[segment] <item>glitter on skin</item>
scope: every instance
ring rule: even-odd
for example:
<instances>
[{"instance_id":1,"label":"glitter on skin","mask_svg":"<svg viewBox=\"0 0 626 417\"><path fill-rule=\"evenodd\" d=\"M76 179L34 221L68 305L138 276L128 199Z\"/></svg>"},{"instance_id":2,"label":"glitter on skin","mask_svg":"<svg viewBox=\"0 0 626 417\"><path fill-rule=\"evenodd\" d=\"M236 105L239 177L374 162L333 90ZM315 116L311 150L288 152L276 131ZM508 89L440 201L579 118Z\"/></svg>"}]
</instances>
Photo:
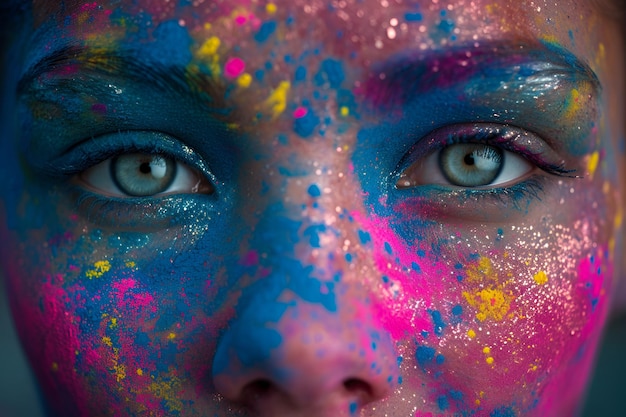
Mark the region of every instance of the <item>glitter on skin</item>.
<instances>
[{"instance_id":1,"label":"glitter on skin","mask_svg":"<svg viewBox=\"0 0 626 417\"><path fill-rule=\"evenodd\" d=\"M605 81L607 61L595 52L605 26L588 17L574 23L552 2L539 1L541 12L523 2L441 1L432 2L342 1L329 4L301 0L266 3L232 1L187 3L141 0L132 5L104 2L62 10L69 20L62 37L97 47L90 61L77 53L63 70L39 75L19 108L33 120L31 142L47 156L77 145L81 155L107 155L118 141L126 149L159 147L210 178L217 192L210 195L179 192L133 202L96 192L79 177L76 186L88 189L78 198L57 182L47 193L10 160L4 162L25 181L19 197L2 204L11 228L0 227L0 238L17 243L1 259L12 289L17 323L47 398L60 415L244 415L236 389L247 384L250 366L282 390L302 390L301 401L312 398L311 387L325 387L347 363L357 364L349 373L371 383L380 395L367 404L358 395L338 398L335 410L317 410L328 415L429 415L443 412L472 415L568 415L565 405L579 402L608 305L613 276L613 252L622 249L614 231L620 215L611 208L619 191L613 178L608 129L597 119L613 106L570 73L533 80L534 70L556 53L545 44L571 49ZM482 121L534 128L544 119L566 125L538 136L559 144L555 159L578 172L594 173L586 178L558 177L537 168L530 176L488 193L429 186L398 190L393 186L395 171L436 150L427 138L433 127ZM530 61L510 68L483 67L478 80L460 77L427 94L427 103L406 101L382 110L371 104L389 93L389 59L436 58L438 65L425 66L434 74L466 67L485 47L537 49ZM118 67L115 74L93 73L94 63L112 62L103 51L135 53L121 65L137 69L147 53L148 69L137 75ZM170 138L113 135L92 141L94 129L167 131ZM287 404L263 403L246 405L268 415L293 415ZM365 86L371 78L382 81L378 97L368 97ZM425 97L401 78L402 98ZM43 166L76 167L76 160L66 155ZM562 131L585 131L578 145L564 141ZM586 35L571 43L568 32L574 24ZM29 158L22 159L33 172L49 173ZM537 285L535 271L544 271L548 283ZM566 9L589 13L581 1ZM540 89L540 85L556 86L554 96ZM90 111L96 103L106 106L106 113ZM577 101L552 100L569 97L578 90ZM41 35L52 44L62 39ZM595 154L603 159L590 169ZM455 90L460 78L469 82Z\"/></svg>"}]
</instances>

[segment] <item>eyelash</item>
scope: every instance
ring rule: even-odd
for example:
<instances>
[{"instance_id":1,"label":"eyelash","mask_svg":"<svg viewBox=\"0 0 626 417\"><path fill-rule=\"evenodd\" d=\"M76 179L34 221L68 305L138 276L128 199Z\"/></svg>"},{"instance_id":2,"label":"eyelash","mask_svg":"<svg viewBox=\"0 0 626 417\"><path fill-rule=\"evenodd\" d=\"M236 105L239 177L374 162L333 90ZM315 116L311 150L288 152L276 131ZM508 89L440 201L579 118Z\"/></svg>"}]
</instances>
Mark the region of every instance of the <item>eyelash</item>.
<instances>
[{"instance_id":1,"label":"eyelash","mask_svg":"<svg viewBox=\"0 0 626 417\"><path fill-rule=\"evenodd\" d=\"M536 136L522 128L511 126L487 124L465 125L451 125L430 133L431 138L425 145L423 140L417 143L404 157L392 175L393 182L396 183L402 173L414 164L435 153L440 152L446 147L458 144L474 143L496 147L506 151L512 152L522 157L545 173L559 177L570 178L580 178L574 174L576 170L568 169L563 162L556 164L546 161L539 152L533 152L527 147L518 146L514 142L520 135L516 135L506 138L506 134L526 132L532 136ZM522 181L505 187L466 188L442 185L431 185L417 186L398 191L421 195L425 192L429 194L429 198L437 198L445 200L456 198L465 204L488 205L503 207L511 206L520 209L522 201L540 200L544 191L546 178L540 174L534 174ZM451 132L442 140L438 138L441 132ZM427 187L427 191L422 190Z\"/></svg>"}]
</instances>

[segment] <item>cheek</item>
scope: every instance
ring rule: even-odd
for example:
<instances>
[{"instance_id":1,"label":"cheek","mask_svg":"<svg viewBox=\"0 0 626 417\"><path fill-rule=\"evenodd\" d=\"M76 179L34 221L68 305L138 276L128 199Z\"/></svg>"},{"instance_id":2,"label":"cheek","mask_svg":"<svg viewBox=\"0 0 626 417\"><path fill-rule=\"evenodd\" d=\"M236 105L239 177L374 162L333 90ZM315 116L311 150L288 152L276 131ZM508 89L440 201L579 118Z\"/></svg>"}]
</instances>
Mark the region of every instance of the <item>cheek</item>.
<instances>
[{"instance_id":1,"label":"cheek","mask_svg":"<svg viewBox=\"0 0 626 417\"><path fill-rule=\"evenodd\" d=\"M606 198L599 181L552 186L539 202L533 201L525 213L516 208L505 214L492 214L501 221L488 223L462 222L454 218L460 214L449 206L448 215L435 222L427 222L404 204L391 209L392 216L353 216L362 226L381 282L373 289L374 313L381 324L395 339L402 359L403 379L400 390L422 391L426 380L430 400L444 405L441 411L472 407L490 409L515 404L517 409L536 407L543 392L564 392L568 386L582 387L593 359L595 347L608 307L607 291L611 288L613 276L610 256L611 238L610 225L601 220L613 216L597 209ZM539 407L549 413L551 404L543 403Z\"/></svg>"},{"instance_id":2,"label":"cheek","mask_svg":"<svg viewBox=\"0 0 626 417\"><path fill-rule=\"evenodd\" d=\"M189 253L171 242L189 241L179 229L156 233L149 237L145 234L124 232L104 232L84 220L81 215L68 208L74 205L41 190L25 192L18 213L8 221L10 229L3 227L0 234L3 242L11 242L2 253L2 263L18 332L42 387L54 408L73 415L90 415L95 404L105 403L118 416L125 405L119 391L137 394L136 408L159 409L161 399L177 397L175 385L186 379L196 381L198 391L205 391L211 356L219 330L228 319L227 295L222 294L228 285L217 286L220 272L209 254L217 252L206 247L201 253ZM35 203L31 195L44 196L45 206ZM181 253L197 260L192 267L188 261ZM40 227L33 219L41 220Z\"/></svg>"}]
</instances>

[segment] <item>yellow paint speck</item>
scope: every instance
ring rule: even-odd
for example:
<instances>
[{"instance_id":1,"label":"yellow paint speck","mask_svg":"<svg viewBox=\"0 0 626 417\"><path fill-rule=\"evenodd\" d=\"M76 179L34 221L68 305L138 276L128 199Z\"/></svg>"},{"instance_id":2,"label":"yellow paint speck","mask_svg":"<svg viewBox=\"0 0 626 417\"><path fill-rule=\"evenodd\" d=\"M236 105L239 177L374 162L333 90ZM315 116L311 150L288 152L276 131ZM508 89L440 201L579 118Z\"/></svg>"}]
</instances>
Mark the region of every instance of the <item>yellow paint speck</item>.
<instances>
[{"instance_id":1,"label":"yellow paint speck","mask_svg":"<svg viewBox=\"0 0 626 417\"><path fill-rule=\"evenodd\" d=\"M117 327L117 318L113 317L114 318L111 318L110 322L110 326L108 326L112 329L116 327Z\"/></svg>"},{"instance_id":2,"label":"yellow paint speck","mask_svg":"<svg viewBox=\"0 0 626 417\"><path fill-rule=\"evenodd\" d=\"M237 82L237 83L240 87L245 88L249 87L252 81L252 77L249 73L244 73L238 77Z\"/></svg>"},{"instance_id":3,"label":"yellow paint speck","mask_svg":"<svg viewBox=\"0 0 626 417\"><path fill-rule=\"evenodd\" d=\"M102 338L102 342L106 345L110 347L112 346L112 342L110 337L105 336L103 337Z\"/></svg>"},{"instance_id":4,"label":"yellow paint speck","mask_svg":"<svg viewBox=\"0 0 626 417\"><path fill-rule=\"evenodd\" d=\"M483 353L485 354L489 354L490 352L490 348L488 347L484 347L483 349Z\"/></svg>"},{"instance_id":5,"label":"yellow paint speck","mask_svg":"<svg viewBox=\"0 0 626 417\"><path fill-rule=\"evenodd\" d=\"M340 109L340 115L343 117L347 117L349 114L349 108L346 106L342 106Z\"/></svg>"},{"instance_id":6,"label":"yellow paint speck","mask_svg":"<svg viewBox=\"0 0 626 417\"><path fill-rule=\"evenodd\" d=\"M139 367L136 371L137 375L139 376L143 376L143 370L140 368Z\"/></svg>"},{"instance_id":7,"label":"yellow paint speck","mask_svg":"<svg viewBox=\"0 0 626 417\"><path fill-rule=\"evenodd\" d=\"M543 271L538 271L533 277L535 282L539 285L543 285L547 283L548 282L548 278L547 274Z\"/></svg>"},{"instance_id":8,"label":"yellow paint speck","mask_svg":"<svg viewBox=\"0 0 626 417\"><path fill-rule=\"evenodd\" d=\"M510 308L510 302L512 301L513 297L498 288L485 288L472 294L468 292L463 292L463 295L470 306L477 308L476 318L480 321L484 321L488 319L492 319L498 321L502 320L506 315Z\"/></svg>"},{"instance_id":9,"label":"yellow paint speck","mask_svg":"<svg viewBox=\"0 0 626 417\"><path fill-rule=\"evenodd\" d=\"M137 264L133 261L127 261L126 263L125 261L125 266L129 268L134 268L136 265Z\"/></svg>"},{"instance_id":10,"label":"yellow paint speck","mask_svg":"<svg viewBox=\"0 0 626 417\"><path fill-rule=\"evenodd\" d=\"M485 360L487 364L491 364L489 365L493 364L494 360L493 357L487 357Z\"/></svg>"},{"instance_id":11,"label":"yellow paint speck","mask_svg":"<svg viewBox=\"0 0 626 417\"><path fill-rule=\"evenodd\" d=\"M176 334L174 333L169 333L167 338L170 340L172 340L176 338Z\"/></svg>"},{"instance_id":12,"label":"yellow paint speck","mask_svg":"<svg viewBox=\"0 0 626 417\"><path fill-rule=\"evenodd\" d=\"M267 99L265 103L267 106L271 107L273 117L277 117L284 111L286 107L287 99L290 88L290 82L286 81L282 81L274 91L270 95Z\"/></svg>"},{"instance_id":13,"label":"yellow paint speck","mask_svg":"<svg viewBox=\"0 0 626 417\"><path fill-rule=\"evenodd\" d=\"M566 113L566 117L570 118L574 116L579 110L581 106L580 101L580 92L576 89L572 89L570 93L569 97L567 101Z\"/></svg>"},{"instance_id":14,"label":"yellow paint speck","mask_svg":"<svg viewBox=\"0 0 626 417\"><path fill-rule=\"evenodd\" d=\"M93 268L86 271L86 276L90 279L99 278L109 271L111 267L110 262L106 260L101 261L94 262Z\"/></svg>"},{"instance_id":15,"label":"yellow paint speck","mask_svg":"<svg viewBox=\"0 0 626 417\"><path fill-rule=\"evenodd\" d=\"M468 330L467 334L470 339L473 339L476 335L475 331L471 329L469 330Z\"/></svg>"},{"instance_id":16,"label":"yellow paint speck","mask_svg":"<svg viewBox=\"0 0 626 417\"><path fill-rule=\"evenodd\" d=\"M599 151L598 153L597 151L592 153L589 157L587 161L587 170L591 179L594 175L599 163Z\"/></svg>"},{"instance_id":17,"label":"yellow paint speck","mask_svg":"<svg viewBox=\"0 0 626 417\"><path fill-rule=\"evenodd\" d=\"M268 3L266 6L266 10L268 14L275 14L277 10L277 6L273 3Z\"/></svg>"},{"instance_id":18,"label":"yellow paint speck","mask_svg":"<svg viewBox=\"0 0 626 417\"><path fill-rule=\"evenodd\" d=\"M115 365L113 368L116 378L117 382L119 382L124 379L126 378L126 369L124 365Z\"/></svg>"},{"instance_id":19,"label":"yellow paint speck","mask_svg":"<svg viewBox=\"0 0 626 417\"><path fill-rule=\"evenodd\" d=\"M205 41L199 49L197 53L200 58L207 58L211 57L216 54L221 44L221 40L216 36L212 36Z\"/></svg>"}]
</instances>

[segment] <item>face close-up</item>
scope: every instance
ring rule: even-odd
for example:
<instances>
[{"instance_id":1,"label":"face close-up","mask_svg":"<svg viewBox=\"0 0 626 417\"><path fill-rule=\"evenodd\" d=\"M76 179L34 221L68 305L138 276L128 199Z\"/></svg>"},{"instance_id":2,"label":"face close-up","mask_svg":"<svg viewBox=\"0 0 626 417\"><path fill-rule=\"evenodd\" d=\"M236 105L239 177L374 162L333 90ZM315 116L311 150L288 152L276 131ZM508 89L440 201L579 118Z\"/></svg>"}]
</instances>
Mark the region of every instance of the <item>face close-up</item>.
<instances>
[{"instance_id":1,"label":"face close-up","mask_svg":"<svg viewBox=\"0 0 626 417\"><path fill-rule=\"evenodd\" d=\"M174 0L38 1L15 6L19 29L10 38L4 71L0 150L0 264L17 332L38 384L49 417L146 416L574 416L580 409L604 324L614 304L622 258L623 57L621 32L602 5L592 1L372 0Z\"/></svg>"}]
</instances>

